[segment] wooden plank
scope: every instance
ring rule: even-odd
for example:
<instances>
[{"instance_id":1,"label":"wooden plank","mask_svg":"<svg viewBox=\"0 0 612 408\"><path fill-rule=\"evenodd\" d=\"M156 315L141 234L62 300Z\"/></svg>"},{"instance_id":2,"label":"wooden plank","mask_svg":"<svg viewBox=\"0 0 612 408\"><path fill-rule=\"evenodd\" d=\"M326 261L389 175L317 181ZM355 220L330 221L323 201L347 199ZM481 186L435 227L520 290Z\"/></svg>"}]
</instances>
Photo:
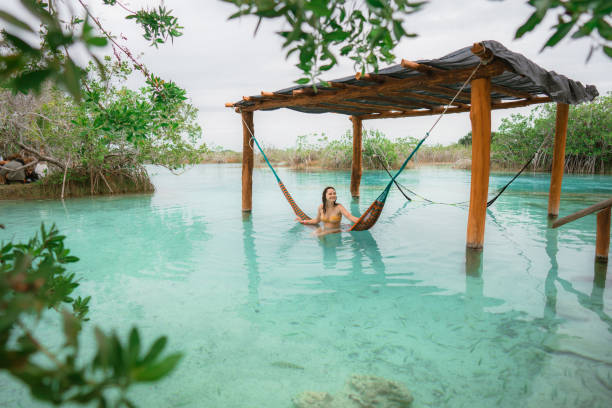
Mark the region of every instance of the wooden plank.
<instances>
[{"instance_id":1,"label":"wooden plank","mask_svg":"<svg viewBox=\"0 0 612 408\"><path fill-rule=\"evenodd\" d=\"M433 102L437 104L445 105L449 105L452 98L442 98L424 94L418 93L412 90L404 90L400 91L396 91L386 92L389 94L408 97L422 101L426 101ZM459 102L455 100L451 106L465 107L469 107L469 105Z\"/></svg>"},{"instance_id":2,"label":"wooden plank","mask_svg":"<svg viewBox=\"0 0 612 408\"><path fill-rule=\"evenodd\" d=\"M473 249L482 249L484 242L484 238L487 202L489 179L490 159L491 121L490 78L480 78L472 81L470 120L472 124L472 157L470 202L467 229L467 247Z\"/></svg>"},{"instance_id":3,"label":"wooden plank","mask_svg":"<svg viewBox=\"0 0 612 408\"><path fill-rule=\"evenodd\" d=\"M417 88L420 90L429 91L427 92L432 92L453 97L457 94L457 90L449 88L442 86L431 85L431 86L424 85ZM459 94L458 98L469 101L471 98L470 93L464 90Z\"/></svg>"},{"instance_id":4,"label":"wooden plank","mask_svg":"<svg viewBox=\"0 0 612 408\"><path fill-rule=\"evenodd\" d=\"M422 64L404 59L402 59L401 64L402 67L406 69L414 70L419 72L429 74L437 72L444 72L448 70L443 70L438 68L427 65Z\"/></svg>"},{"instance_id":5,"label":"wooden plank","mask_svg":"<svg viewBox=\"0 0 612 408\"><path fill-rule=\"evenodd\" d=\"M243 145L242 168L242 212L250 212L252 209L252 177L254 161L254 153L250 142L252 137L251 132L254 136L253 112L242 112L243 130Z\"/></svg>"},{"instance_id":6,"label":"wooden plank","mask_svg":"<svg viewBox=\"0 0 612 408\"><path fill-rule=\"evenodd\" d=\"M608 263L608 258L610 243L611 210L610 206L608 208L600 211L597 215L597 222L596 245L596 262L603 263Z\"/></svg>"},{"instance_id":7,"label":"wooden plank","mask_svg":"<svg viewBox=\"0 0 612 408\"><path fill-rule=\"evenodd\" d=\"M505 95L512 96L520 98L530 99L537 95L533 95L528 92L521 91L512 89L504 86L492 84L491 87L491 91L493 92L500 93Z\"/></svg>"},{"instance_id":8,"label":"wooden plank","mask_svg":"<svg viewBox=\"0 0 612 408\"><path fill-rule=\"evenodd\" d=\"M561 191L564 168L565 160L565 150L567 130L569 110L569 104L558 103L557 106L555 132L555 137L553 155L553 160L551 172L551 177L549 193L548 214L549 218L556 218L559 213Z\"/></svg>"},{"instance_id":9,"label":"wooden plank","mask_svg":"<svg viewBox=\"0 0 612 408\"><path fill-rule=\"evenodd\" d=\"M359 116L363 120L390 118L398 118L407 117L426 116L439 114L444 110L440 106L431 110L415 110L407 111L401 114L397 113L387 113L379 115L378 114ZM538 97L531 100L525 100L501 103L495 103L491 104L491 109L495 110L512 108L525 106L542 103L546 103L552 100L548 97ZM461 113L470 111L470 106L466 107L461 107L449 108L446 112L446 114Z\"/></svg>"},{"instance_id":10,"label":"wooden plank","mask_svg":"<svg viewBox=\"0 0 612 408\"><path fill-rule=\"evenodd\" d=\"M361 104L357 103L352 103L345 101L329 103L323 103L318 105L310 106L308 107L311 108L326 109L336 111L348 111L357 112L361 114L373 114L373 112L385 112L386 110L382 108L376 110L365 108ZM343 113L341 112L334 112L336 113ZM333 112L330 111L330 113L335 113Z\"/></svg>"},{"instance_id":11,"label":"wooden plank","mask_svg":"<svg viewBox=\"0 0 612 408\"><path fill-rule=\"evenodd\" d=\"M352 167L350 188L352 197L358 198L360 194L359 187L360 189L360 182L362 175L362 120L355 116L351 116L351 120L353 124L353 148Z\"/></svg>"},{"instance_id":12,"label":"wooden plank","mask_svg":"<svg viewBox=\"0 0 612 408\"><path fill-rule=\"evenodd\" d=\"M369 100L381 102L386 103L390 103L404 110L412 110L416 107L424 108L428 109L432 109L440 105L433 105L411 100L407 100L402 98L384 95L376 96L371 96L369 95L358 98L361 100Z\"/></svg>"},{"instance_id":13,"label":"wooden plank","mask_svg":"<svg viewBox=\"0 0 612 408\"><path fill-rule=\"evenodd\" d=\"M565 217L561 218L552 223L552 228L557 228L568 223L588 215L602 210L608 208L612 206L612 198L605 200L600 202Z\"/></svg>"},{"instance_id":14,"label":"wooden plank","mask_svg":"<svg viewBox=\"0 0 612 408\"><path fill-rule=\"evenodd\" d=\"M243 110L253 111L263 109L269 109L293 106L304 106L315 105L322 102L331 102L345 99L349 99L365 95L375 95L389 91L414 88L419 85L440 84L448 82L461 82L469 78L474 70L474 67L464 69L439 72L435 72L430 75L420 75L410 78L403 79L401 84L394 81L371 86L340 89L335 93L319 93L315 95L299 95L287 100L271 101L262 100L257 102L252 106L244 107ZM485 66L481 66L474 75L474 78L478 78L496 76L501 74L507 70L512 70L501 60L497 61Z\"/></svg>"}]
</instances>

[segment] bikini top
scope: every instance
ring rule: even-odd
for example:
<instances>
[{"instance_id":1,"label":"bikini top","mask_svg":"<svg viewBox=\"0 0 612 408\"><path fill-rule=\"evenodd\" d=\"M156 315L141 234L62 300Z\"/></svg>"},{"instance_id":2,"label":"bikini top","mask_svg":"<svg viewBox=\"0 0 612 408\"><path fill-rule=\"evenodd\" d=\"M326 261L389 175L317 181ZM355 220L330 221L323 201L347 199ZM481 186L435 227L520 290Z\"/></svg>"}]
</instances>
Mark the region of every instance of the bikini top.
<instances>
[{"instance_id":1,"label":"bikini top","mask_svg":"<svg viewBox=\"0 0 612 408\"><path fill-rule=\"evenodd\" d=\"M336 223L341 221L342 217L341 213L336 216L325 217L322 213L321 217L321 221L329 223Z\"/></svg>"}]
</instances>

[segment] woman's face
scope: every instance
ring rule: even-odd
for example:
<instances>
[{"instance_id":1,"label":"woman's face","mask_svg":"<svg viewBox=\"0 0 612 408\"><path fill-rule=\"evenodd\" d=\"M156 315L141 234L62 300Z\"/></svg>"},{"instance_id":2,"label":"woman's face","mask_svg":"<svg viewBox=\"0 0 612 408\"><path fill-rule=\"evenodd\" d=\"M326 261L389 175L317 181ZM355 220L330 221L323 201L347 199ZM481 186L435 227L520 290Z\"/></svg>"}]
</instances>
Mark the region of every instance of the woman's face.
<instances>
[{"instance_id":1,"label":"woman's face","mask_svg":"<svg viewBox=\"0 0 612 408\"><path fill-rule=\"evenodd\" d=\"M337 197L336 198L336 193L335 189L331 188L327 190L326 195L326 200L331 202L335 202Z\"/></svg>"}]
</instances>

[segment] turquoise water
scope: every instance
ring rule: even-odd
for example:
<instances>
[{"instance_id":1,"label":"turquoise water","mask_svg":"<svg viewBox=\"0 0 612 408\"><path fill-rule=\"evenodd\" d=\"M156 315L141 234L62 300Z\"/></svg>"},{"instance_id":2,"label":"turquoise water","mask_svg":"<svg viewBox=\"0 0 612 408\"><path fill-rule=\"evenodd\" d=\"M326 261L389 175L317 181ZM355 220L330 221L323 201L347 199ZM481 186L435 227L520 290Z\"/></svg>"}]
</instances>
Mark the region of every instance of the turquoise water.
<instances>
[{"instance_id":1,"label":"turquoise water","mask_svg":"<svg viewBox=\"0 0 612 408\"><path fill-rule=\"evenodd\" d=\"M482 262L466 268L465 240L467 207L408 202L396 191L392 191L378 224L370 231L314 238L311 228L297 224L268 169L255 169L252 217L244 219L240 211L240 166L203 164L177 177L155 168L151 171L157 191L152 195L73 199L66 201L0 202L1 239L26 240L42 223L56 223L67 236L67 247L82 260L71 267L82 279L79 293L93 295L90 316L94 323L125 335L135 322L148 340L167 333L171 350L183 350L186 356L172 376L151 386L139 386L130 394L143 407L291 407L291 397L308 390L337 393L351 374L371 374L403 383L415 396L413 407L604 407L612 406L612 296L605 268L594 268L595 216L589 216L553 231L546 226L548 175L529 174L518 179L488 212ZM385 186L389 176L381 172L364 172L360 203L351 202L349 173L331 172L299 173L280 168L280 176L306 213L313 214L326 184L337 187L339 201L355 213L366 208ZM399 181L435 201L455 202L469 200L469 172L426 168L404 172ZM563 216L612 195L612 176L565 176L561 206ZM0 406L36 407L24 387L4 374L0 375ZM52 328L56 316L47 314L37 332L51 348L60 343ZM511 175L492 174L490 191L502 186ZM88 348L93 342L92 324L85 327L81 340Z\"/></svg>"}]
</instances>

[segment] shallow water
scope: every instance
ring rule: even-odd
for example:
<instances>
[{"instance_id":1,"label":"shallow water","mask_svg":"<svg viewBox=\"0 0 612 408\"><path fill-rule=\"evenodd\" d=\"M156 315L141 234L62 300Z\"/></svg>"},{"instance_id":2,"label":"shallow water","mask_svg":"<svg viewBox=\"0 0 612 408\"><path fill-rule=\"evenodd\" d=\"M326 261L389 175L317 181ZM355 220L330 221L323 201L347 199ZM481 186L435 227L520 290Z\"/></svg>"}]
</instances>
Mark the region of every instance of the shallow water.
<instances>
[{"instance_id":1,"label":"shallow water","mask_svg":"<svg viewBox=\"0 0 612 408\"><path fill-rule=\"evenodd\" d=\"M135 388L131 395L142 407L291 407L291 397L308 390L337 393L352 373L376 375L404 383L415 397L413 407L610 407L612 403L612 284L605 268L594 269L595 216L588 216L554 231L546 226L548 175L522 175L488 211L482 263L466 260L465 241L467 206L429 205L422 201L408 202L393 189L378 224L370 231L314 238L311 228L295 224L293 215L268 169L255 169L252 217L243 218L240 209L240 166L203 164L178 177L157 169L151 170L157 191L152 195L73 199L66 201L0 202L1 239L27 240L42 223L56 223L67 236L66 246L82 260L70 268L83 278L78 293L93 295L90 316L94 324L126 334L135 322L149 341L160 334L169 334L171 350L182 350L187 354L175 372L160 383ZM336 186L339 201L354 213L364 210L385 186L389 176L381 172L364 172L360 202L350 202L350 174L342 172L300 173L281 168L278 173L304 211L313 215L325 185ZM469 200L469 172L426 168L404 172L399 181L418 193L439 202L459 202ZM612 195L612 176L564 176L561 212L564 216ZM0 378L0 406L38 407L21 384L2 374ZM51 326L55 317L48 313L37 333L52 347L60 342ZM502 186L512 174L492 174L490 192ZM92 324L87 325L81 337L87 348L93 343Z\"/></svg>"}]
</instances>

